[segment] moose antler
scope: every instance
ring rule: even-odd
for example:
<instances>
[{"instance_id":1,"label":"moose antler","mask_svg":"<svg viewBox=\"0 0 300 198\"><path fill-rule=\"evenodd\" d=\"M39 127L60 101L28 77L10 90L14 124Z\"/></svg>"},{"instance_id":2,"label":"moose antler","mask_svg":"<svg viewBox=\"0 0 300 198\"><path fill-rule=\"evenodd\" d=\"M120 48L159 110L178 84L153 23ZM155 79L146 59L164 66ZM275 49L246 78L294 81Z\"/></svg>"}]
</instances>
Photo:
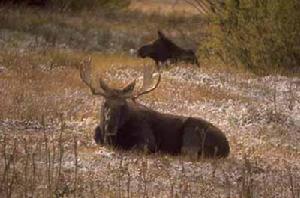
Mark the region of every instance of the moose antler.
<instances>
[{"instance_id":1,"label":"moose antler","mask_svg":"<svg viewBox=\"0 0 300 198\"><path fill-rule=\"evenodd\" d=\"M90 57L87 59L83 60L80 66L80 77L83 82L90 88L93 95L98 95L105 96L104 92L100 91L101 90L96 90L96 88L92 86L91 73L91 57ZM100 82L102 81L101 79Z\"/></svg>"},{"instance_id":2,"label":"moose antler","mask_svg":"<svg viewBox=\"0 0 300 198\"><path fill-rule=\"evenodd\" d=\"M151 67L147 65L144 65L143 72L143 80L142 89L140 90L145 90L149 88L149 86L153 83L153 79L154 67Z\"/></svg>"},{"instance_id":3,"label":"moose antler","mask_svg":"<svg viewBox=\"0 0 300 198\"><path fill-rule=\"evenodd\" d=\"M141 96L142 95L147 94L151 92L158 87L159 84L161 80L161 74L159 71L157 81L155 85L154 86L147 89L146 88L148 85L151 80L152 82L153 76L153 71L147 70L147 68L144 68L143 83L142 89L146 89L145 90L131 97L132 100L134 100Z\"/></svg>"},{"instance_id":4,"label":"moose antler","mask_svg":"<svg viewBox=\"0 0 300 198\"><path fill-rule=\"evenodd\" d=\"M134 95L132 93L134 89L136 81L136 79L130 83L124 88L120 90L121 89L113 89L108 86L100 77L99 82L99 84L101 89L96 89L96 88L92 86L91 71L91 59L90 57L87 59L82 61L80 68L80 77L83 82L90 88L93 95L100 95L107 98L123 98L125 99L129 98L133 100L137 99L140 96L146 94L152 91L157 88L161 80L161 75L159 72L158 77L156 84L153 87L146 89L152 80L153 76L153 71L146 68L144 68L143 83L143 88L141 89L145 91L143 91Z\"/></svg>"}]
</instances>

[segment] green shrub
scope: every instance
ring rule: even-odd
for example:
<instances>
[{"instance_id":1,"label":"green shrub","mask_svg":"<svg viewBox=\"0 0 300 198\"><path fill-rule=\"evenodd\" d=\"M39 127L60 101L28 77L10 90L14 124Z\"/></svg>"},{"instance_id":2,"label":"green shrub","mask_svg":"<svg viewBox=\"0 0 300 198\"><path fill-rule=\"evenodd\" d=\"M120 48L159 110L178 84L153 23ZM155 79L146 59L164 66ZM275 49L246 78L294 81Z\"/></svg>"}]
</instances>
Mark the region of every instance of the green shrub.
<instances>
[{"instance_id":1,"label":"green shrub","mask_svg":"<svg viewBox=\"0 0 300 198\"><path fill-rule=\"evenodd\" d=\"M209 17L213 22L210 28L210 36L201 48L202 54L209 56L214 54L224 62L228 64L241 65L259 74L264 74L272 72L287 71L293 68L299 71L300 67L300 0L224 0L224 2L218 6L215 3L215 11Z\"/></svg>"}]
</instances>

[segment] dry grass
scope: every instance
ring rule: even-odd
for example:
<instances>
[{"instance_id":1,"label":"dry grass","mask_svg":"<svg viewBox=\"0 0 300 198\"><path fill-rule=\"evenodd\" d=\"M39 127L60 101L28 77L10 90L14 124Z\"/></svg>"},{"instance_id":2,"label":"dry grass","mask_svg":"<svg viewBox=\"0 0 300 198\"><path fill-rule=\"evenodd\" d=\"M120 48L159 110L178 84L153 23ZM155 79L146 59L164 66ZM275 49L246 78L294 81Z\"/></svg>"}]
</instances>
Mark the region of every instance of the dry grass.
<instances>
[{"instance_id":1,"label":"dry grass","mask_svg":"<svg viewBox=\"0 0 300 198\"><path fill-rule=\"evenodd\" d=\"M243 145L244 137L229 137L232 149L230 158L223 160L212 160L196 161L177 156L159 155L147 155L136 152L123 152L96 146L92 144L93 133L87 119L95 116L99 104L93 104L89 91L80 81L76 68L78 64L60 67L44 71L37 67L29 68L32 62L28 61L24 67L10 69L1 75L0 84L2 94L1 99L1 120L24 120L28 123L11 123L6 121L1 133L1 169L0 176L2 180L0 188L2 197L31 196L35 197L50 196L122 197L139 197L143 196L154 197L220 197L251 197L259 195L266 197L297 197L299 193L299 169L293 164L299 161L297 148L263 144L254 147L248 145L249 138ZM159 89L140 100L147 101L157 101L165 103L172 103L175 97L180 102L185 100L194 101L219 101L231 99L241 101L239 97L223 91L202 86L188 85L172 79L164 78ZM100 55L96 53L92 54L95 73L105 77L110 72L132 69L138 71L131 78L137 77L142 70L144 62L135 58L124 55ZM32 56L15 57L17 63L26 63L27 58ZM36 58L33 65L44 64L45 58ZM265 137L266 142L270 137L264 135L269 129L261 129L261 137ZM122 86L128 79L123 82L111 83L115 86ZM83 123L72 128L72 122ZM246 156L244 161L238 156ZM30 123L36 120L40 124ZM177 96L173 95L177 89Z\"/></svg>"},{"instance_id":2,"label":"dry grass","mask_svg":"<svg viewBox=\"0 0 300 198\"><path fill-rule=\"evenodd\" d=\"M75 98L71 101L63 97L65 95L70 91L82 86L79 82L77 76L78 72L76 68L79 67L81 55L74 53L68 53L64 51L49 49L44 52L36 51L32 52L32 51L21 53L15 51L3 52L1 54L1 64L6 66L8 71L1 75L1 102L1 119L33 120L37 120L41 121L42 116L51 117L55 117L65 110L70 108L74 108L78 99Z\"/></svg>"},{"instance_id":3,"label":"dry grass","mask_svg":"<svg viewBox=\"0 0 300 198\"><path fill-rule=\"evenodd\" d=\"M187 16L194 15L198 15L199 11L185 2L180 0L175 1L171 1L145 0L133 0L129 8L132 10L137 10L147 14L152 14L154 13L162 15L172 15L176 16L180 15Z\"/></svg>"},{"instance_id":4,"label":"dry grass","mask_svg":"<svg viewBox=\"0 0 300 198\"><path fill-rule=\"evenodd\" d=\"M224 160L207 160L199 162L191 161L184 158L159 155L153 156L135 152L131 153L117 152L110 157L94 153L100 149L90 146L84 146L85 137L76 135L63 125L64 121L61 119L60 130L50 132L42 129L38 132L30 133L8 131L1 134L1 162L2 166L1 173L0 195L4 197L17 197L23 195L37 197L68 197L73 196L96 197L139 197L143 196L154 197L219 197L252 197L258 194L264 197L299 197L299 179L297 171L287 165L285 169L278 169L269 166L267 170L261 166L262 160L257 153L250 152L243 160L239 160L234 157ZM280 180L274 176L280 170ZM204 173L200 169L207 169ZM92 164L87 166L87 161ZM172 171L177 171L175 176ZM160 185L166 186L161 189Z\"/></svg>"},{"instance_id":5,"label":"dry grass","mask_svg":"<svg viewBox=\"0 0 300 198\"><path fill-rule=\"evenodd\" d=\"M227 115L216 107L201 109L197 106L188 110L176 108L176 106L189 107L180 104L222 105L229 101L234 101L224 109L236 108L234 105L244 104L260 108L259 102L238 92L194 82L167 74L171 69L164 70L162 81L158 89L140 99L141 103L151 104L160 111L165 111L188 115L205 115L228 135L231 147L231 154L228 159L195 161L184 156L173 156L161 154L149 155L136 151L125 152L93 144L93 129L98 123L100 99L92 97L89 90L79 79L78 68L85 57L92 56L93 63L94 78L101 76L111 85L119 87L140 76L144 65L153 65L153 60L138 59L125 53L100 52L91 48L87 51L84 47L62 47L58 42L53 46L50 41L45 44L39 40L47 31L38 32L38 42L30 47L24 47L24 40L28 39L27 27L39 27L39 23L54 23L58 28L69 27L81 30L68 32L72 37L86 28L105 26L119 30L118 23L124 29L129 28L128 32L132 31L132 22L124 23L128 18L118 19L119 15L104 18L97 16L88 20L84 14L76 16L60 13L45 13L38 11L26 10L13 14L13 9L6 15L0 14L2 18L9 17L9 23L0 24L15 33L8 40L2 39L4 46L0 52L0 67L6 68L0 73L0 197L246 197L300 197L299 147L297 143L297 132L288 130L279 118L284 113L278 112L270 114L270 123L248 127L239 121L256 122L260 115L255 110L230 121ZM196 70L198 75L218 76L218 80L228 83L226 72L235 75L237 85L246 90L255 89L269 93L263 85L245 83L244 79L257 78L240 70L228 70L215 66L210 67L204 63L200 71L192 68L188 72ZM144 36L147 41L153 39L154 34ZM153 32L152 26L158 21L153 20L149 28ZM142 7L148 4L135 4ZM55 37L60 37L54 30ZM25 21L20 20L28 15ZM130 38L137 38L129 34ZM133 17L131 14L123 15ZM109 21L115 21L109 25Z\"/></svg>"},{"instance_id":6,"label":"dry grass","mask_svg":"<svg viewBox=\"0 0 300 198\"><path fill-rule=\"evenodd\" d=\"M152 65L154 66L153 62L149 59L140 59L133 56L129 56L125 54L116 54L118 53L112 54L95 53L91 55L92 59L92 64L96 73L102 73L108 72L112 69L117 70L132 68L136 69L138 71L142 71L144 65Z\"/></svg>"},{"instance_id":7,"label":"dry grass","mask_svg":"<svg viewBox=\"0 0 300 198\"><path fill-rule=\"evenodd\" d=\"M223 90L216 88L210 88L206 86L202 85L197 85L190 83L182 82L178 82L178 80L170 79L166 77L162 81L159 86L159 89L152 93L143 97L143 99L153 101L158 101L166 103L179 103L186 102L190 103L194 101L203 101L201 102L210 101L215 101L234 100L234 101L247 100L241 96L226 92Z\"/></svg>"},{"instance_id":8,"label":"dry grass","mask_svg":"<svg viewBox=\"0 0 300 198\"><path fill-rule=\"evenodd\" d=\"M155 13L147 15L139 11L130 11L126 10L113 12L102 10L98 12L80 12L75 14L69 13L55 12L35 10L27 8L19 8L1 7L0 20L0 25L1 29L8 30L3 36L6 41L5 45L11 47L18 47L43 48L44 46L70 48L79 50L90 51L113 52L120 51L124 52L130 49L135 49L147 42L156 38L156 33L158 29L170 32L174 32L174 38L180 41L184 41L183 44L188 46L197 47L194 43L197 35L201 35L202 30L205 25L205 21L199 16L163 16ZM202 28L193 28L197 26Z\"/></svg>"}]
</instances>

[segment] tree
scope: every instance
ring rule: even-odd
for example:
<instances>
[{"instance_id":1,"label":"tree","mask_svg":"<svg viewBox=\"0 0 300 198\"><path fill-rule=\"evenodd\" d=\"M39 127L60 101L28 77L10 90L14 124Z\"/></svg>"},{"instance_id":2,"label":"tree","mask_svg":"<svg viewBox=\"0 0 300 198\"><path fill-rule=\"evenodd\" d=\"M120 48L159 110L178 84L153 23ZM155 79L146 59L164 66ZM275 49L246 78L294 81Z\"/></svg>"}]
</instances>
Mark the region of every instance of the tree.
<instances>
[{"instance_id":1,"label":"tree","mask_svg":"<svg viewBox=\"0 0 300 198\"><path fill-rule=\"evenodd\" d=\"M206 57L214 55L227 64L237 65L241 65L257 73L264 74L274 71L294 70L295 69L299 71L300 63L300 0L184 0L200 10L204 10L210 20L211 27L209 29L210 36L200 48L200 53Z\"/></svg>"}]
</instances>

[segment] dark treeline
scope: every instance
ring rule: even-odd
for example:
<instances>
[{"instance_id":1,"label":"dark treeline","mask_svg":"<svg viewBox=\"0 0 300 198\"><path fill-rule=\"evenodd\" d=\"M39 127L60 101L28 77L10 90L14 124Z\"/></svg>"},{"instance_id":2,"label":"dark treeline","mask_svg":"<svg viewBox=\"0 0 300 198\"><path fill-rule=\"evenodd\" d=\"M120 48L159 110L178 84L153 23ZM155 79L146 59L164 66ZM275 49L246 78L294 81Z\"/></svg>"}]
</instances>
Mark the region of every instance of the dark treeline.
<instances>
[{"instance_id":1,"label":"dark treeline","mask_svg":"<svg viewBox=\"0 0 300 198\"><path fill-rule=\"evenodd\" d=\"M66 10L74 10L89 9L93 9L101 7L118 8L129 6L130 0L0 0L0 4L5 5L16 5L27 6L48 7Z\"/></svg>"},{"instance_id":2,"label":"dark treeline","mask_svg":"<svg viewBox=\"0 0 300 198\"><path fill-rule=\"evenodd\" d=\"M19 5L17 4L22 5L31 5L40 6L44 6L50 2L52 0L0 0L0 3L3 4L8 4Z\"/></svg>"}]
</instances>

